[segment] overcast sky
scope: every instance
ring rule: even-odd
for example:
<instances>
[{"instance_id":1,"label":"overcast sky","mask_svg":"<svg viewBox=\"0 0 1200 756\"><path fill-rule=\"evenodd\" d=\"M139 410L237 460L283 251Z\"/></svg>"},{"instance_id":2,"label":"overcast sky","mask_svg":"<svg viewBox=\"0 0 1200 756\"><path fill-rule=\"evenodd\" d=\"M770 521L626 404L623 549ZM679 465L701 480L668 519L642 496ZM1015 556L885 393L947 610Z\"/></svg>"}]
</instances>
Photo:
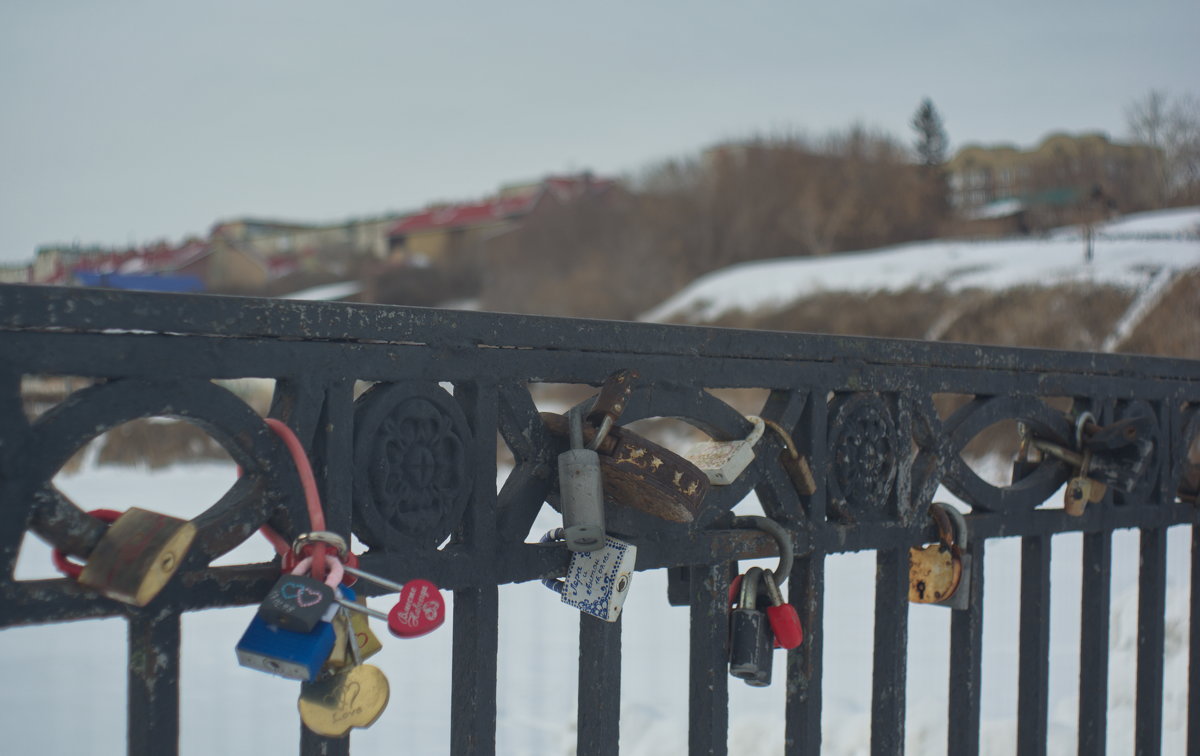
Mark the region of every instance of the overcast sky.
<instances>
[{"instance_id":1,"label":"overcast sky","mask_svg":"<svg viewBox=\"0 0 1200 756\"><path fill-rule=\"evenodd\" d=\"M786 130L820 133L859 121L911 142L910 117L923 97L930 96L942 114L954 149L969 142L1033 144L1051 130L1101 130L1120 138L1127 104L1152 88L1200 94L1200 4L1197 0L1081 1L844 0L840 2L504 2L414 3L367 0L266 2L214 0L186 3L4 0L0 14L0 262L30 259L37 245L52 242L123 244L204 233L215 220L247 215L319 222L421 207L431 200L478 198L500 185L556 172L632 173L658 159L689 154L722 139Z\"/></svg>"}]
</instances>

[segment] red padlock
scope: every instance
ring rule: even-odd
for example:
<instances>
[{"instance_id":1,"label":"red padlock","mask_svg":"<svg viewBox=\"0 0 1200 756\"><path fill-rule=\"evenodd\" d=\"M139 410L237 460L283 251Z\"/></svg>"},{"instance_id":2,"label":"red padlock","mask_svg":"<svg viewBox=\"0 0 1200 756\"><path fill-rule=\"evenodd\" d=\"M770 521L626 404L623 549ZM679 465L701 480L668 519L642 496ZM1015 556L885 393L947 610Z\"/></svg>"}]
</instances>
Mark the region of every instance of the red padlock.
<instances>
[{"instance_id":1,"label":"red padlock","mask_svg":"<svg viewBox=\"0 0 1200 756\"><path fill-rule=\"evenodd\" d=\"M401 590L396 604L388 614L388 629L395 636L409 638L416 637L429 633L443 624L445 617L445 605L439 589L432 582L422 579L414 579L406 583Z\"/></svg>"},{"instance_id":2,"label":"red padlock","mask_svg":"<svg viewBox=\"0 0 1200 756\"><path fill-rule=\"evenodd\" d=\"M775 638L775 647L779 648L790 649L797 647L803 642L803 630L797 609L789 603L784 602L781 592L774 578L774 573L768 570L763 572L763 579L770 604L766 609L767 618Z\"/></svg>"},{"instance_id":3,"label":"red padlock","mask_svg":"<svg viewBox=\"0 0 1200 756\"><path fill-rule=\"evenodd\" d=\"M363 579L399 593L397 603L386 615L362 604L356 604L343 600L337 601L343 606L387 622L389 630L395 637L412 638L429 633L441 626L445 619L445 603L438 587L430 581L416 578L402 585L347 565L344 570Z\"/></svg>"}]
</instances>

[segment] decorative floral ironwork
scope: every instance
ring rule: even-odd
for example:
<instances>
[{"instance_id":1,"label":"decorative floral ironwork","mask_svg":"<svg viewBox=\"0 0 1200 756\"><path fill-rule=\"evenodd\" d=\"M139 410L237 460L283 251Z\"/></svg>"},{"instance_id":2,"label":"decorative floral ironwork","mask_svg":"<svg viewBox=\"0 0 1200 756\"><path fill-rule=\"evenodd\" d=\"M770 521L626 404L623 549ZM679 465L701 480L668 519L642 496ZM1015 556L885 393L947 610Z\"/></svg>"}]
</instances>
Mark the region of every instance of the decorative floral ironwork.
<instances>
[{"instance_id":1,"label":"decorative floral ironwork","mask_svg":"<svg viewBox=\"0 0 1200 756\"><path fill-rule=\"evenodd\" d=\"M829 495L829 517L843 520L884 519L894 514L894 507L889 506L895 485L899 445L895 422L886 401L877 394L861 393L838 398L831 404L829 439L830 458Z\"/></svg>"},{"instance_id":2,"label":"decorative floral ironwork","mask_svg":"<svg viewBox=\"0 0 1200 756\"><path fill-rule=\"evenodd\" d=\"M437 386L413 383L377 385L360 399L356 410L355 458L356 466L354 505L359 519L354 532L368 545L395 548L414 541L425 546L436 546L448 536L461 518L472 487L467 462L470 434L464 415L450 395Z\"/></svg>"}]
</instances>

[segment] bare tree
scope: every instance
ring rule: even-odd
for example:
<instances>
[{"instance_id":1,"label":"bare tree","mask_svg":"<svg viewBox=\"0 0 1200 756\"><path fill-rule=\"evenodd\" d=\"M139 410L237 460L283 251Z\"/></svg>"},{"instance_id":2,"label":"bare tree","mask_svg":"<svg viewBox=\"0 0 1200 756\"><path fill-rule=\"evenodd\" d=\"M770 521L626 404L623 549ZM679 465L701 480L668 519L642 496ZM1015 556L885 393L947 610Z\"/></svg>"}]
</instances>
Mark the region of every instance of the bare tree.
<instances>
[{"instance_id":1,"label":"bare tree","mask_svg":"<svg viewBox=\"0 0 1200 756\"><path fill-rule=\"evenodd\" d=\"M1147 94L1131 103L1125 110L1128 129L1133 139L1159 151L1157 171L1160 204L1189 204L1200 201L1200 100L1194 94L1185 94L1173 98L1161 90L1150 90Z\"/></svg>"}]
</instances>

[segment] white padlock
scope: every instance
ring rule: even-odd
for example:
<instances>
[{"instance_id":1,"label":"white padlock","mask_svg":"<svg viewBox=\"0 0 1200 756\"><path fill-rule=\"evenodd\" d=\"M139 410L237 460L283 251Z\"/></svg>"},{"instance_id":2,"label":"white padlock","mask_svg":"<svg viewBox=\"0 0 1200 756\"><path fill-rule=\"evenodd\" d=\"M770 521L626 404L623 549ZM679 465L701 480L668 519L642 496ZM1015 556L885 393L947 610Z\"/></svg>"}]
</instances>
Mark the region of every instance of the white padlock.
<instances>
[{"instance_id":1,"label":"white padlock","mask_svg":"<svg viewBox=\"0 0 1200 756\"><path fill-rule=\"evenodd\" d=\"M754 446L764 434L765 422L757 416L747 416L747 420L753 423L753 428L748 436L744 439L728 441L706 441L695 444L684 456L705 473L713 485L728 485L734 482L755 458Z\"/></svg>"},{"instance_id":2,"label":"white padlock","mask_svg":"<svg viewBox=\"0 0 1200 756\"><path fill-rule=\"evenodd\" d=\"M637 549L635 545L607 536L603 548L594 551L573 553L561 591L562 602L607 622L616 622L628 593L635 566Z\"/></svg>"}]
</instances>

